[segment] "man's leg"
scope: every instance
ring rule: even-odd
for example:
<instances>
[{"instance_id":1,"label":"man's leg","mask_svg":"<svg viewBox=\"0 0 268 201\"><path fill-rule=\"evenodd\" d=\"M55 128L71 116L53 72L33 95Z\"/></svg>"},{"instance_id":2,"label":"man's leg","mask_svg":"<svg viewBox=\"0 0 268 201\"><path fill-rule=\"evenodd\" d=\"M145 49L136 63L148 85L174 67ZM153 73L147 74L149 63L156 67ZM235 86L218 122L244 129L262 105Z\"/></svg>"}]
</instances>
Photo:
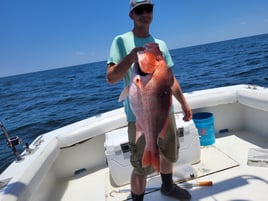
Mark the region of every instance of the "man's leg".
<instances>
[{"instance_id":1,"label":"man's leg","mask_svg":"<svg viewBox=\"0 0 268 201\"><path fill-rule=\"evenodd\" d=\"M133 201L141 201L143 200L146 184L146 177L147 179L146 175L140 175L136 174L133 170L131 177L131 190Z\"/></svg>"},{"instance_id":2,"label":"man's leg","mask_svg":"<svg viewBox=\"0 0 268 201\"><path fill-rule=\"evenodd\" d=\"M160 167L162 183L161 190L162 193L167 196L173 197L180 200L190 200L191 198L191 197L190 193L186 190L181 188L174 183L173 180L172 175L173 177L172 169L173 171L173 164L171 163L162 156L160 158Z\"/></svg>"},{"instance_id":3,"label":"man's leg","mask_svg":"<svg viewBox=\"0 0 268 201\"><path fill-rule=\"evenodd\" d=\"M163 186L162 184L162 186L166 191L170 191L172 189L173 183L172 172L173 174L173 164L168 161L164 156L160 155L160 172Z\"/></svg>"},{"instance_id":4,"label":"man's leg","mask_svg":"<svg viewBox=\"0 0 268 201\"><path fill-rule=\"evenodd\" d=\"M170 196L181 200L190 200L191 196L189 192L177 186L173 181L173 162L176 162L178 158L178 150L179 146L178 139L178 135L174 115L170 115L168 130L164 139L159 139L158 146L159 144L160 154L160 170L162 182L161 191L164 195Z\"/></svg>"},{"instance_id":5,"label":"man's leg","mask_svg":"<svg viewBox=\"0 0 268 201\"><path fill-rule=\"evenodd\" d=\"M146 185L146 181L147 175L153 173L154 171L152 167L148 167L144 168L142 166L142 160L145 144L145 140L144 135L140 137L136 143L135 141L136 129L135 122L129 122L128 126L128 130L129 144L131 152L130 160L133 167L133 171L131 177L131 192L133 201L142 201L143 199Z\"/></svg>"}]
</instances>

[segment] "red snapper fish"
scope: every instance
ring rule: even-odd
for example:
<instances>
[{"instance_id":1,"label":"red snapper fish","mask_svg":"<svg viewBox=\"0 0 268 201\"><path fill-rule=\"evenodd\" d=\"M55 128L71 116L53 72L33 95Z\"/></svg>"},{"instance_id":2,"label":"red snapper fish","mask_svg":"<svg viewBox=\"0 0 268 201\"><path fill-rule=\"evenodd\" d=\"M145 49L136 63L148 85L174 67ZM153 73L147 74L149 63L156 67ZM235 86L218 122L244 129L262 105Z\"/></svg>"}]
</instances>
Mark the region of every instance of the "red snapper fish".
<instances>
[{"instance_id":1,"label":"red snapper fish","mask_svg":"<svg viewBox=\"0 0 268 201\"><path fill-rule=\"evenodd\" d=\"M132 76L130 84L121 94L119 99L121 100L128 96L132 110L136 117L136 142L144 134L146 143L142 161L142 167L152 166L156 171L160 172L160 162L158 144L158 137L163 138L166 133L169 121L169 114L172 101L172 96L171 87L173 83L173 76L170 70L169 70L157 43L149 43L145 45L145 50L137 53L138 63L134 65L132 72Z\"/></svg>"}]
</instances>

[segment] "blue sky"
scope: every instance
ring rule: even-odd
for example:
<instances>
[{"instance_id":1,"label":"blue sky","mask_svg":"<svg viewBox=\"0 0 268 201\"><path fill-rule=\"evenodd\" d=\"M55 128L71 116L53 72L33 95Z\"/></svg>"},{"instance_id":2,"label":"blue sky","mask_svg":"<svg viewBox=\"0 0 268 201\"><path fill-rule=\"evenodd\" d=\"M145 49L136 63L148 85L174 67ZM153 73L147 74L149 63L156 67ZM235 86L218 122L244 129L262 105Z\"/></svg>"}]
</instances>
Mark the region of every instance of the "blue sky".
<instances>
[{"instance_id":1,"label":"blue sky","mask_svg":"<svg viewBox=\"0 0 268 201\"><path fill-rule=\"evenodd\" d=\"M0 0L0 77L38 71L106 60L108 56L111 43L114 36L132 29L132 22L128 16L129 8L129 0L107 0L101 1L79 0ZM154 19L151 28L151 34L166 41L169 48L172 49L242 37L268 33L268 0L154 0L155 7L154 14Z\"/></svg>"}]
</instances>

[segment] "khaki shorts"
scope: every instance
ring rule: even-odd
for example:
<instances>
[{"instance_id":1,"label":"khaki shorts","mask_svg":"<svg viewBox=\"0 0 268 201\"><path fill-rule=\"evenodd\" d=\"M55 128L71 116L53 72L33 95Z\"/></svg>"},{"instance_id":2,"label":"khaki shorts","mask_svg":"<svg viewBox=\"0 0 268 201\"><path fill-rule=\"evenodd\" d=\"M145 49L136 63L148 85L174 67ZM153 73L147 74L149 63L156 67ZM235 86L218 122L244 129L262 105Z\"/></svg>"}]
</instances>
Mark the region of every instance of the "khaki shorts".
<instances>
[{"instance_id":1,"label":"khaki shorts","mask_svg":"<svg viewBox=\"0 0 268 201\"><path fill-rule=\"evenodd\" d=\"M154 172L154 170L151 166L144 168L142 166L142 160L145 144L145 139L144 135L141 136L135 144L135 140L136 130L135 122L129 122L128 125L128 133L130 149L131 152L130 161L133 167L136 174L145 175L146 175L150 174ZM167 133L163 139L159 137L158 145L160 154L164 156L169 162L176 162L178 158L178 150L179 146L178 135L178 131L176 127L176 124L174 114L170 114L169 117L169 123L167 131Z\"/></svg>"}]
</instances>

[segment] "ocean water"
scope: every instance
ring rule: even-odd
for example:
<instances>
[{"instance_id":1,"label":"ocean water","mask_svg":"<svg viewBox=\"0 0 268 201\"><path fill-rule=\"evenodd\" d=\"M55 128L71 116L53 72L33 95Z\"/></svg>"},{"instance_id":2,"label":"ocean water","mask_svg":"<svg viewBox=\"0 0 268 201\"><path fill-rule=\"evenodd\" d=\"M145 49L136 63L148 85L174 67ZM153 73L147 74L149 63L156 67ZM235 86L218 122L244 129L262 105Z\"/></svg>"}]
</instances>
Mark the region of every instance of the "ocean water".
<instances>
[{"instance_id":1,"label":"ocean water","mask_svg":"<svg viewBox=\"0 0 268 201\"><path fill-rule=\"evenodd\" d=\"M106 61L93 63L32 73L0 78L0 119L3 123L11 136L19 136L23 139L23 144L18 146L18 150L22 151L26 142L30 143L39 135L74 122L117 108L121 107L122 103L117 102L119 94L123 88L122 81L114 85L109 85L106 81ZM173 71L179 81L184 92L222 86L226 86L236 84L246 84L259 85L264 87L268 87L268 34L261 35L196 46L171 50L171 54L175 64ZM4 135L0 131L0 173L15 159L10 149L6 145L6 141Z\"/></svg>"}]
</instances>

